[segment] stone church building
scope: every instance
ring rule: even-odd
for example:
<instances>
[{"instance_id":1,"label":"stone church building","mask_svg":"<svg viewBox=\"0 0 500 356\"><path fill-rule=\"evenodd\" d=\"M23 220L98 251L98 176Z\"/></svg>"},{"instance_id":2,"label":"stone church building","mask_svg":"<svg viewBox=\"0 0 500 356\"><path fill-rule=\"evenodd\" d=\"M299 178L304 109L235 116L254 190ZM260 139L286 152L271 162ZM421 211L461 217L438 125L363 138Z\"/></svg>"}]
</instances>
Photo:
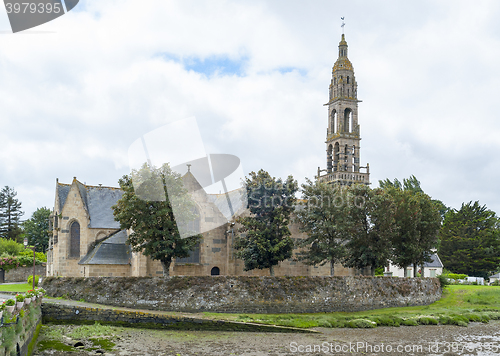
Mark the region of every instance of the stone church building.
<instances>
[{"instance_id":1,"label":"stone church building","mask_svg":"<svg viewBox=\"0 0 500 356\"><path fill-rule=\"evenodd\" d=\"M114 220L112 208L124 193L118 188L82 184L75 177L71 183L65 184L56 180L55 201L51 220L53 233L49 243L47 267L47 276L89 277L94 276L162 276L161 262L152 260L140 253L132 252L127 243L127 230L121 230L118 222ZM343 34L339 46L339 56L333 67L331 84L329 90L327 136L327 167L324 171L318 168L318 179L333 183L345 185L361 182L369 185L369 166L360 166L360 131L358 121L357 83L355 79L353 67L347 56L347 43ZM204 232L201 242L188 258L177 259L170 265L170 275L239 275L256 276L269 275L269 269L244 271L244 262L236 258L233 247L234 230L229 222L231 218L223 204L227 198L225 194L207 194L189 171L182 178L189 191L197 191L194 196L200 218L196 221ZM275 276L313 276L330 274L330 265L311 266L289 259L275 267ZM244 213L245 207L238 198L239 191L228 192L236 213ZM306 237L293 222L290 227L294 241ZM355 275L356 271L335 265L335 275Z\"/></svg>"}]
</instances>

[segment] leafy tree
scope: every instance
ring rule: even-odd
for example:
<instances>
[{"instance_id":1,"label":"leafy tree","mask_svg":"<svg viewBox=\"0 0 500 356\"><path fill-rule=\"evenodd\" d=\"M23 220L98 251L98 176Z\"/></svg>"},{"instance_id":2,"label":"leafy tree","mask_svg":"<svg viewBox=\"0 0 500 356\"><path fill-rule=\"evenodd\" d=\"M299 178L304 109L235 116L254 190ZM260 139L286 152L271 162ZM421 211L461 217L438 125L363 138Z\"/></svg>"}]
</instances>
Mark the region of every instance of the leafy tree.
<instances>
[{"instance_id":1,"label":"leafy tree","mask_svg":"<svg viewBox=\"0 0 500 356\"><path fill-rule=\"evenodd\" d=\"M432 249L436 247L437 243L437 237L441 222L441 216L438 209L439 205L423 192L418 181L414 175L408 179L404 179L402 185L396 178L393 183L387 179L384 181L379 181L379 185L392 196L396 204L395 219L397 226L397 232L393 236L392 242L393 252L392 262L402 268L413 265L414 277L417 277L418 270L418 266L421 266L423 276L423 263L432 261L431 257Z\"/></svg>"},{"instance_id":2,"label":"leafy tree","mask_svg":"<svg viewBox=\"0 0 500 356\"><path fill-rule=\"evenodd\" d=\"M323 183L318 180L314 182L307 179L307 184L302 184L302 197L303 201L296 212L297 220L300 224L300 230L307 233L308 237L297 242L297 247L306 247L298 259L310 265L330 263L330 275L334 276L334 264L343 261L346 255L346 248L345 244L348 236L346 230L346 221L348 218L348 212L340 186Z\"/></svg>"},{"instance_id":3,"label":"leafy tree","mask_svg":"<svg viewBox=\"0 0 500 356\"><path fill-rule=\"evenodd\" d=\"M497 271L500 265L500 228L499 219L493 211L487 209L485 205L481 206L477 200L475 203L470 202L461 206L460 210L452 209L446 214L444 222L439 233L441 241L439 249L440 258L447 269L470 276L487 277Z\"/></svg>"},{"instance_id":4,"label":"leafy tree","mask_svg":"<svg viewBox=\"0 0 500 356\"><path fill-rule=\"evenodd\" d=\"M7 239L1 238L0 239L0 257L1 255L10 256L15 256L22 252L24 249L24 245L15 241Z\"/></svg>"},{"instance_id":5,"label":"leafy tree","mask_svg":"<svg viewBox=\"0 0 500 356\"><path fill-rule=\"evenodd\" d=\"M17 194L14 189L6 186L0 191L0 238L5 238L17 241L21 238L22 231L20 228L20 217L24 214L21 210L21 203L15 198Z\"/></svg>"},{"instance_id":6,"label":"leafy tree","mask_svg":"<svg viewBox=\"0 0 500 356\"><path fill-rule=\"evenodd\" d=\"M35 246L37 252L45 252L48 247L50 234L49 225L49 217L51 212L47 207L42 207L37 209L32 215L32 217L22 223L23 231L26 238L27 236L29 245Z\"/></svg>"},{"instance_id":7,"label":"leafy tree","mask_svg":"<svg viewBox=\"0 0 500 356\"><path fill-rule=\"evenodd\" d=\"M371 189L365 185L357 184L347 188L347 197L346 201L349 206L349 217L347 226L348 238L346 245L348 252L344 260L344 266L362 269L369 268L372 276L374 275L376 268L387 265L391 255L391 241L396 231L396 227L394 217L395 209L395 205L390 195L381 189Z\"/></svg>"},{"instance_id":8,"label":"leafy tree","mask_svg":"<svg viewBox=\"0 0 500 356\"><path fill-rule=\"evenodd\" d=\"M122 197L113 208L115 219L120 222L121 229L132 229L127 241L134 250L161 262L164 276L169 276L169 268L173 258L183 258L189 255L201 238L200 234L193 228L190 236L184 238L179 231L178 221L195 221L199 217L193 212L195 205L183 185L182 177L176 173L166 164L159 168L145 165L139 170L135 170L129 175L125 175L119 180L119 184L124 193Z\"/></svg>"},{"instance_id":9,"label":"leafy tree","mask_svg":"<svg viewBox=\"0 0 500 356\"><path fill-rule=\"evenodd\" d=\"M261 170L257 173L253 172L246 179L246 187L248 198L248 206L251 216L239 217L236 221L242 226L238 229L239 235L235 239L234 247L237 251L236 256L245 262L244 270L262 269L269 268L271 277L274 275L274 268L279 262L292 257L293 243L288 225L296 202L295 194L299 188L297 183L291 175L284 181L280 178L273 178L267 171Z\"/></svg>"}]
</instances>

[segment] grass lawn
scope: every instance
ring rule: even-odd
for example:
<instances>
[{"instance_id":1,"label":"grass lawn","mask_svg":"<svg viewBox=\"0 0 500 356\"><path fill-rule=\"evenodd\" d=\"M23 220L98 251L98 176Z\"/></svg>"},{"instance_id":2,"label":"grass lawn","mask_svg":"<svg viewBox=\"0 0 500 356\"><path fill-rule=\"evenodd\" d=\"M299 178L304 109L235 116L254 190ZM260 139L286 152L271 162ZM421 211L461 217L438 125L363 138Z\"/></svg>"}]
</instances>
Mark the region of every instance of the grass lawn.
<instances>
[{"instance_id":1,"label":"grass lawn","mask_svg":"<svg viewBox=\"0 0 500 356\"><path fill-rule=\"evenodd\" d=\"M5 291L9 292L13 292L24 293L32 289L32 284L29 284L25 283L23 284L0 284L0 292L5 292Z\"/></svg>"},{"instance_id":2,"label":"grass lawn","mask_svg":"<svg viewBox=\"0 0 500 356\"><path fill-rule=\"evenodd\" d=\"M307 314L231 314L203 313L215 319L221 319L305 328L312 327L360 327L369 328L379 326L389 326L433 324L447 324L465 326L471 321L482 322L487 322L492 319L500 320L500 287L465 285L452 285L445 287L441 300L427 306L422 306L380 309L358 312L342 312Z\"/></svg>"}]
</instances>

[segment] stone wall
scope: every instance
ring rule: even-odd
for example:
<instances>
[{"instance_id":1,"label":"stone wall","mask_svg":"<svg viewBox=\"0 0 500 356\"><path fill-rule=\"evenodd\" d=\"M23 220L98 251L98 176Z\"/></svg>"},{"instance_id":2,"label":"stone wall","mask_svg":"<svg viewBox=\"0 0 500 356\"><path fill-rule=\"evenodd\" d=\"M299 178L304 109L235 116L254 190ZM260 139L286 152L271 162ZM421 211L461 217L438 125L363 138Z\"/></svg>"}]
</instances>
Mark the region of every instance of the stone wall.
<instances>
[{"instance_id":1,"label":"stone wall","mask_svg":"<svg viewBox=\"0 0 500 356\"><path fill-rule=\"evenodd\" d=\"M33 266L29 266L25 267L20 267L10 270L5 273L5 278L4 282L27 282L28 276L33 275ZM46 276L46 266L44 262L43 264L35 266L35 274L41 276L42 279Z\"/></svg>"},{"instance_id":2,"label":"stone wall","mask_svg":"<svg viewBox=\"0 0 500 356\"><path fill-rule=\"evenodd\" d=\"M213 320L194 317L189 317L185 315L169 315L162 312L152 312L136 311L128 309L121 310L114 307L102 308L86 307L45 302L42 307L43 315L43 322L87 324L92 324L96 321L102 324L108 324L122 326L171 329L176 330L234 331L257 332L294 332L307 333L312 331L288 327L282 327L271 325L263 325L251 323L244 323L235 321Z\"/></svg>"},{"instance_id":3,"label":"stone wall","mask_svg":"<svg viewBox=\"0 0 500 356\"><path fill-rule=\"evenodd\" d=\"M0 356L20 355L23 356L29 355L35 345L39 330L41 326L41 301L37 301L36 303L30 303L30 305L26 305L18 312L13 315L8 316L5 310L0 327Z\"/></svg>"},{"instance_id":4,"label":"stone wall","mask_svg":"<svg viewBox=\"0 0 500 356\"><path fill-rule=\"evenodd\" d=\"M45 279L43 285L49 296L56 297L64 296L74 300L83 299L88 302L117 306L156 310L190 312L265 313L306 313L344 311L357 311L381 308L421 305L428 305L441 298L441 289L437 278L357 277L251 277L205 276L191 277L187 276L163 278L153 277L84 278L50 277Z\"/></svg>"}]
</instances>

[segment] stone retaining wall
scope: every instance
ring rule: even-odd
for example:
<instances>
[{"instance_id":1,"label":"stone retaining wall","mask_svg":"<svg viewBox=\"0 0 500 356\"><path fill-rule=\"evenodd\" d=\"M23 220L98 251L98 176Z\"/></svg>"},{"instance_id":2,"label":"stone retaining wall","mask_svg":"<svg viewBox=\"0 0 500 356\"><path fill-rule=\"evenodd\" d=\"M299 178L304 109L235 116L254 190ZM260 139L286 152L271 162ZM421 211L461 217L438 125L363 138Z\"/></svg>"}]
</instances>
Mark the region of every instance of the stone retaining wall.
<instances>
[{"instance_id":1,"label":"stone retaining wall","mask_svg":"<svg viewBox=\"0 0 500 356\"><path fill-rule=\"evenodd\" d=\"M211 320L185 316L169 315L152 312L145 312L130 310L125 310L76 306L44 302L42 309L43 315L43 322L84 324L87 323L92 324L96 321L102 324L109 324L113 325L150 328L159 328L179 330L232 331L258 332L309 333L313 331L287 327L279 327L271 325L264 325L232 321L216 320Z\"/></svg>"},{"instance_id":2,"label":"stone retaining wall","mask_svg":"<svg viewBox=\"0 0 500 356\"><path fill-rule=\"evenodd\" d=\"M37 301L36 303L30 303L30 305L25 305L19 312L15 312L11 319L5 311L0 324L0 356L8 356L15 355L26 356L33 349L41 323L41 301Z\"/></svg>"},{"instance_id":3,"label":"stone retaining wall","mask_svg":"<svg viewBox=\"0 0 500 356\"><path fill-rule=\"evenodd\" d=\"M33 266L28 266L26 267L20 267L12 269L5 273L4 282L27 282L28 276L33 275ZM45 264L35 266L35 274L41 276L42 280L46 274L46 268Z\"/></svg>"},{"instance_id":4,"label":"stone retaining wall","mask_svg":"<svg viewBox=\"0 0 500 356\"><path fill-rule=\"evenodd\" d=\"M399 307L431 304L441 298L441 291L439 280L435 278L362 277L254 277L200 276L198 277L171 277L167 278L149 277L95 277L87 278L49 277L45 279L43 285L49 296L56 297L62 296L75 300L83 299L88 302L117 306L155 310L193 312L260 313L308 313L342 311L358 311L390 307Z\"/></svg>"}]
</instances>

